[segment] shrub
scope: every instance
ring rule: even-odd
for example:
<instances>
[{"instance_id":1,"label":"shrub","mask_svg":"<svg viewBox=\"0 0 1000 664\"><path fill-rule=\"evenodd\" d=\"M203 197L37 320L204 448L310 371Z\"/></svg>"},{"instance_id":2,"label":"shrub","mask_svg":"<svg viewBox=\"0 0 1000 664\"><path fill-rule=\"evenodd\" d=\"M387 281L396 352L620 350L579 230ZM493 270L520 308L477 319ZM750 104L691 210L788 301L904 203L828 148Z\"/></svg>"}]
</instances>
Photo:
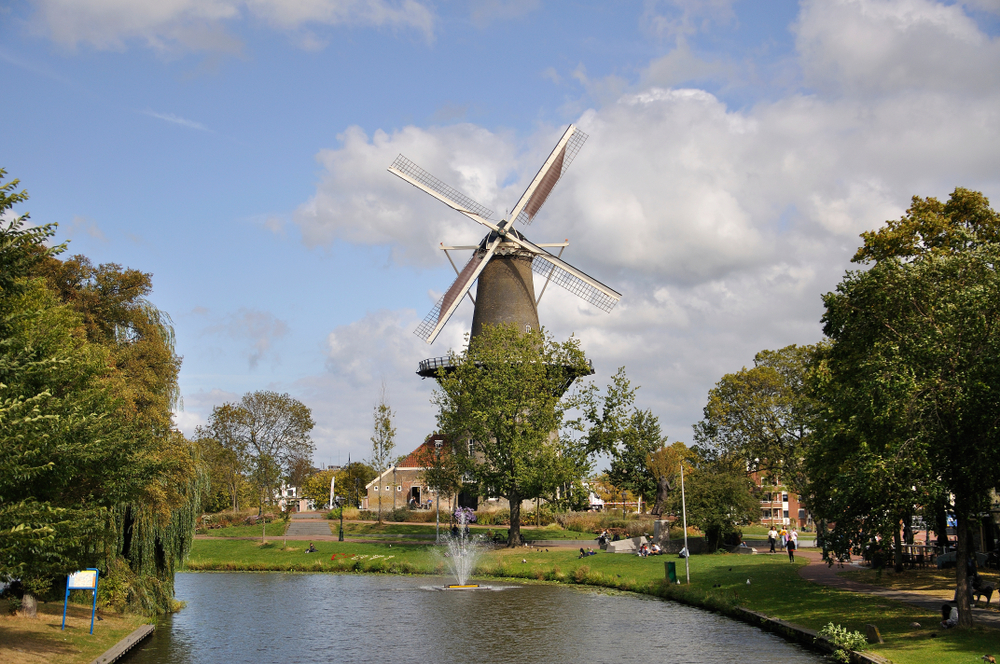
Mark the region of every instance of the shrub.
<instances>
[{"instance_id":1,"label":"shrub","mask_svg":"<svg viewBox=\"0 0 1000 664\"><path fill-rule=\"evenodd\" d=\"M509 526L510 518L510 514L509 509L499 509L495 510L482 510L476 512L476 523L483 525L502 525Z\"/></svg>"},{"instance_id":2,"label":"shrub","mask_svg":"<svg viewBox=\"0 0 1000 664\"><path fill-rule=\"evenodd\" d=\"M832 655L834 659L845 663L850 661L849 651L862 650L867 646L867 639L863 633L856 631L850 631L846 628L836 625L830 622L818 632L819 636L824 638L831 642L837 648Z\"/></svg>"},{"instance_id":3,"label":"shrub","mask_svg":"<svg viewBox=\"0 0 1000 664\"><path fill-rule=\"evenodd\" d=\"M386 520L394 522L404 522L408 521L410 513L409 509L405 507L400 507L387 511L383 510L383 516Z\"/></svg>"}]
</instances>

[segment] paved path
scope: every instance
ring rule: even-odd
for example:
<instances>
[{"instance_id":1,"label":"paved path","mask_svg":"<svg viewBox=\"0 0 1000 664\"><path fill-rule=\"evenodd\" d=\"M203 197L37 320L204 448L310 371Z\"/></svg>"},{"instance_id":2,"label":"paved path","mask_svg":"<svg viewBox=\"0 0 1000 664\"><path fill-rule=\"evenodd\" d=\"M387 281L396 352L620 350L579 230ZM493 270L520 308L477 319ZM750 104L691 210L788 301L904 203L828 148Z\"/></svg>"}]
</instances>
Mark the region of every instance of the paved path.
<instances>
[{"instance_id":1,"label":"paved path","mask_svg":"<svg viewBox=\"0 0 1000 664\"><path fill-rule=\"evenodd\" d=\"M284 536L285 538L300 539L319 538L331 535L330 521L325 518L325 513L304 513L300 514L293 514Z\"/></svg>"},{"instance_id":2,"label":"paved path","mask_svg":"<svg viewBox=\"0 0 1000 664\"><path fill-rule=\"evenodd\" d=\"M852 592L878 596L919 607L939 615L942 604L953 598L953 591L941 591L922 593L896 590L858 582L839 576L838 572L864 568L851 564L829 566L823 561L821 551L796 551L796 556L808 560L809 564L799 568L799 575L810 581ZM973 608L973 618L976 625L1000 629L1000 613L988 609Z\"/></svg>"}]
</instances>

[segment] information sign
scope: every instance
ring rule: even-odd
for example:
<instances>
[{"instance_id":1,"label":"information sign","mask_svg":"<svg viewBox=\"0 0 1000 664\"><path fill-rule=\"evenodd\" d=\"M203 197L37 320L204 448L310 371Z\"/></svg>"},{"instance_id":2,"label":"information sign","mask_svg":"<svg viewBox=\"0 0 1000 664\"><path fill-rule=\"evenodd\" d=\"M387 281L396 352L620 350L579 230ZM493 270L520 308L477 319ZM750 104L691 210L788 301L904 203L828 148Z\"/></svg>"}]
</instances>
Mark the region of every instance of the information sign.
<instances>
[{"instance_id":1,"label":"information sign","mask_svg":"<svg viewBox=\"0 0 1000 664\"><path fill-rule=\"evenodd\" d=\"M99 576L99 570L95 568L88 568L68 575L66 591L64 601L64 609L62 625L62 629L65 629L66 616L70 591L75 589L84 590L91 590L93 594L92 613L90 634L93 634L94 620L96 613L96 598Z\"/></svg>"}]
</instances>

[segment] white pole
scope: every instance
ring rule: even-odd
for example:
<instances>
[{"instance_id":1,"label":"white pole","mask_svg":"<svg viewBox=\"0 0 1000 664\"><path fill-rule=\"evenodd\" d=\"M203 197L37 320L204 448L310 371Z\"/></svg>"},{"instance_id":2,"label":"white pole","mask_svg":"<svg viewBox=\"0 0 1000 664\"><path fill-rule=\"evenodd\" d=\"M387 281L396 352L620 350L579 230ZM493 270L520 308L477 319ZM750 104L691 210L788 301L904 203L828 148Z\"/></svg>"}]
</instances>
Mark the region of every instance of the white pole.
<instances>
[{"instance_id":1,"label":"white pole","mask_svg":"<svg viewBox=\"0 0 1000 664\"><path fill-rule=\"evenodd\" d=\"M683 521L684 535L685 561L687 584L690 584L690 572L689 563L690 551L688 548L688 544L686 514L686 504L684 486L683 462L680 466L681 473L682 495L682 507Z\"/></svg>"},{"instance_id":2,"label":"white pole","mask_svg":"<svg viewBox=\"0 0 1000 664\"><path fill-rule=\"evenodd\" d=\"M331 510L334 508L334 498L335 476L336 473L334 473L331 478L330 497L329 505Z\"/></svg>"}]
</instances>

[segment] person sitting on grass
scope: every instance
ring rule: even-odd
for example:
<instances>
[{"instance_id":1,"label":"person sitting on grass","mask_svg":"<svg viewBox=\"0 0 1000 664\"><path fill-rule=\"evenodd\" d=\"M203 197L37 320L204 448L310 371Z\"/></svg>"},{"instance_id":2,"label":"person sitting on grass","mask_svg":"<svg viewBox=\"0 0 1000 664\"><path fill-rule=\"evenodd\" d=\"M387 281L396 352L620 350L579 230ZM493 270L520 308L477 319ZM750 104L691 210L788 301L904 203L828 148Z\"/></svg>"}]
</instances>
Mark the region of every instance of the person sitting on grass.
<instances>
[{"instance_id":1,"label":"person sitting on grass","mask_svg":"<svg viewBox=\"0 0 1000 664\"><path fill-rule=\"evenodd\" d=\"M312 553L317 551L312 542L310 542L309 546L306 550L306 553Z\"/></svg>"},{"instance_id":2,"label":"person sitting on grass","mask_svg":"<svg viewBox=\"0 0 1000 664\"><path fill-rule=\"evenodd\" d=\"M652 547L651 545L650 555L659 555L663 552L661 548L657 543L653 543Z\"/></svg>"},{"instance_id":3,"label":"person sitting on grass","mask_svg":"<svg viewBox=\"0 0 1000 664\"><path fill-rule=\"evenodd\" d=\"M941 611L943 620L940 622L941 628L948 629L955 627L958 623L958 611L957 606L952 606L948 604L942 604Z\"/></svg>"},{"instance_id":4,"label":"person sitting on grass","mask_svg":"<svg viewBox=\"0 0 1000 664\"><path fill-rule=\"evenodd\" d=\"M583 547L580 547L580 554L577 558L581 559L587 556L588 554L584 549Z\"/></svg>"}]
</instances>

